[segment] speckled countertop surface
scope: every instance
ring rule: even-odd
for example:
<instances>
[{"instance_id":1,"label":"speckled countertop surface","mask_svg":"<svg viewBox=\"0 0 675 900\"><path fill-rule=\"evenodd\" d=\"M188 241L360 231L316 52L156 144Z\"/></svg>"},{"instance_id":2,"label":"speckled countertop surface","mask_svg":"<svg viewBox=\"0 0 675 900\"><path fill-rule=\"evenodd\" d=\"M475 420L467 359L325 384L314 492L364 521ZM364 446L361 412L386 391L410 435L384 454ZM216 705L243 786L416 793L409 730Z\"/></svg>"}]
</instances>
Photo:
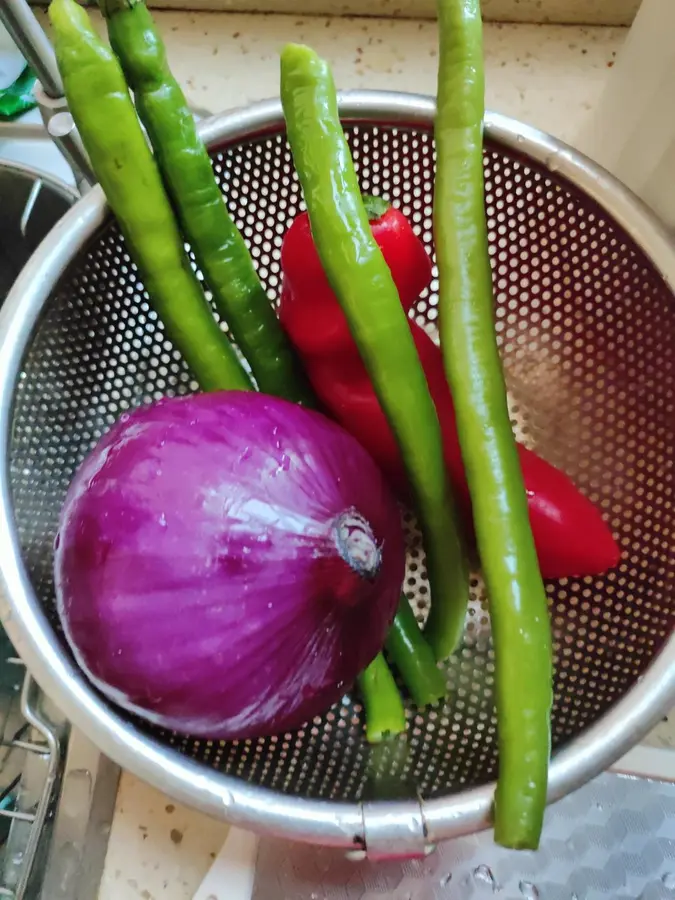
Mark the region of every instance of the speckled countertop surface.
<instances>
[{"instance_id":1,"label":"speckled countertop surface","mask_svg":"<svg viewBox=\"0 0 675 900\"><path fill-rule=\"evenodd\" d=\"M278 53L287 40L307 42L331 61L339 88L369 88L435 93L436 67L436 22L380 18L334 18L265 14L242 14L157 11L156 16L165 37L173 70L182 83L191 102L216 112L278 94ZM491 108L527 121L562 138L572 141L596 100L626 32L624 28L504 24L486 24L485 45L487 72L487 103Z\"/></svg>"},{"instance_id":2,"label":"speckled countertop surface","mask_svg":"<svg viewBox=\"0 0 675 900\"><path fill-rule=\"evenodd\" d=\"M436 73L435 23L386 19L332 19L275 15L157 12L157 18L165 37L174 71L185 87L191 103L215 112L278 94L278 50L289 39L307 42L332 61L339 88L364 87L434 93ZM626 32L619 28L593 28L533 25L487 25L485 37L487 68L487 99L490 107L528 122L571 142L589 117ZM99 900L190 900L223 841L227 827L184 808L128 775L123 775ZM667 722L651 738L652 744L675 744Z\"/></svg>"},{"instance_id":3,"label":"speckled countertop surface","mask_svg":"<svg viewBox=\"0 0 675 900\"><path fill-rule=\"evenodd\" d=\"M436 17L436 0L148 0L148 5L156 8L224 11L229 12L260 12L321 15L351 15L400 18L429 19ZM536 22L570 24L616 25L630 25L642 0L482 0L481 7L485 21L508 22ZM48 6L48 0L28 0L36 6ZM94 6L96 0L82 0Z\"/></svg>"}]
</instances>

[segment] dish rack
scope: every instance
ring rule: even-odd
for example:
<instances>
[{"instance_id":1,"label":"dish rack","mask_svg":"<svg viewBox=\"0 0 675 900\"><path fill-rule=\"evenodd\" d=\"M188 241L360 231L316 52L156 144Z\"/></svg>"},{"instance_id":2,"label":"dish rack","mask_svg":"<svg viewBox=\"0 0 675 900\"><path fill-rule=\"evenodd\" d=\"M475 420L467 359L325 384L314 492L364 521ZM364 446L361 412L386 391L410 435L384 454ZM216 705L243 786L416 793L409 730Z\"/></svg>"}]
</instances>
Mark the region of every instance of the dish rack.
<instances>
[{"instance_id":1,"label":"dish rack","mask_svg":"<svg viewBox=\"0 0 675 900\"><path fill-rule=\"evenodd\" d=\"M15 682L4 695L4 723L0 754L0 769L2 773L2 787L0 791L0 839L4 841L4 855L0 885L0 896L19 900L27 895L27 889L36 870L36 864L46 837L46 827L59 786L59 774L61 770L63 728L55 721L50 721L43 707L41 694L18 658L8 654L4 663L5 675Z\"/></svg>"},{"instance_id":2,"label":"dish rack","mask_svg":"<svg viewBox=\"0 0 675 900\"><path fill-rule=\"evenodd\" d=\"M2 720L2 738L0 742L0 840L2 844L0 870L0 898L20 900L70 900L95 897L104 860L117 786L118 770L79 733L74 733L60 713L47 699L3 638L3 650L6 654L0 667L0 705Z\"/></svg>"}]
</instances>

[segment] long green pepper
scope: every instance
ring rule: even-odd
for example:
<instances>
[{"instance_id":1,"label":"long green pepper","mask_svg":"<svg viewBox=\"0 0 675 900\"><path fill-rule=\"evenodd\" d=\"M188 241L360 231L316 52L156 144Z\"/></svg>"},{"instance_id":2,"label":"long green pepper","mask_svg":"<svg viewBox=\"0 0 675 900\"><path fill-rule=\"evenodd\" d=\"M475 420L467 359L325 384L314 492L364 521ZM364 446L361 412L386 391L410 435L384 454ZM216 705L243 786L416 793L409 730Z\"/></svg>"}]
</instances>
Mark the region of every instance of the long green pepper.
<instances>
[{"instance_id":1,"label":"long green pepper","mask_svg":"<svg viewBox=\"0 0 675 900\"><path fill-rule=\"evenodd\" d=\"M413 611L406 597L402 594L396 615L386 639L385 646L390 659L398 670L415 704L419 709L439 702L446 694L445 676L436 665L432 649L422 634ZM359 677L358 684L366 714L366 731L368 741L373 744L381 742L385 737L403 733L406 727L405 712L397 685L382 653L379 653Z\"/></svg>"},{"instance_id":2,"label":"long green pepper","mask_svg":"<svg viewBox=\"0 0 675 900\"><path fill-rule=\"evenodd\" d=\"M96 175L119 224L155 309L171 340L187 362L203 389L250 389L252 385L228 340L216 323L191 266L155 161L143 135L122 71L114 54L99 38L86 12L73 0L53 0L49 9L56 55L69 107Z\"/></svg>"},{"instance_id":3,"label":"long green pepper","mask_svg":"<svg viewBox=\"0 0 675 900\"><path fill-rule=\"evenodd\" d=\"M219 313L228 324L237 343L248 362L261 391L307 405L314 404L310 389L258 276L247 246L228 211L215 178L207 151L198 135L194 119L181 88L170 70L163 41L143 0L98 0L107 22L108 33L113 50L119 60L134 97L139 116L147 131L164 181L171 197L183 231L204 274Z\"/></svg>"},{"instance_id":4,"label":"long green pepper","mask_svg":"<svg viewBox=\"0 0 675 900\"><path fill-rule=\"evenodd\" d=\"M397 437L415 497L422 528L432 595L432 610L426 633L439 660L451 654L462 637L468 598L468 573L458 529L454 503L447 477L437 416L391 273L373 237L349 150L340 122L335 88L329 66L306 46L288 45L281 55L281 97L290 145L307 206L313 237L326 275L341 305L380 402Z\"/></svg>"},{"instance_id":5,"label":"long green pepper","mask_svg":"<svg viewBox=\"0 0 675 900\"><path fill-rule=\"evenodd\" d=\"M437 667L433 652L421 631L413 611L406 597L402 594L395 619L386 638L385 647L390 660L398 670L416 706L420 709L436 703L446 696L446 679L442 671Z\"/></svg>"},{"instance_id":6,"label":"long green pepper","mask_svg":"<svg viewBox=\"0 0 675 900\"><path fill-rule=\"evenodd\" d=\"M484 202L483 155L484 77L480 0L438 0L440 41L437 113L435 131L437 153L434 224L440 291L439 301L441 342L447 376L452 390L462 454L471 496L478 548L489 596L494 641L499 753L499 775L494 809L496 842L508 847L535 849L539 843L546 798L550 743L550 716L552 701L552 655L547 603L529 522L525 491L507 406L506 390L494 325L494 305Z\"/></svg>"}]
</instances>

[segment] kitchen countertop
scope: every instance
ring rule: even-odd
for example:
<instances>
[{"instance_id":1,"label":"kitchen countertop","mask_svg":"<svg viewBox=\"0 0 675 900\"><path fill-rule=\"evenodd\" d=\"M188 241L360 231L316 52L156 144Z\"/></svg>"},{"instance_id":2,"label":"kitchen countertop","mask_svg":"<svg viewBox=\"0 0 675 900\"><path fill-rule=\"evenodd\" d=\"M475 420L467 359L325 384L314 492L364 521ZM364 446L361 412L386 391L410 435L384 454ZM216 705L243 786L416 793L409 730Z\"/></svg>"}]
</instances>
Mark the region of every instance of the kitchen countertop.
<instances>
[{"instance_id":1,"label":"kitchen countertop","mask_svg":"<svg viewBox=\"0 0 675 900\"><path fill-rule=\"evenodd\" d=\"M366 3L362 0L149 0L152 7L239 12L262 12L321 15L361 15L400 18L431 19L436 17L436 0L370 0ZM481 9L485 21L508 22L540 22L556 24L630 25L641 0L482 0ZM47 0L36 0L43 3Z\"/></svg>"},{"instance_id":2,"label":"kitchen countertop","mask_svg":"<svg viewBox=\"0 0 675 900\"><path fill-rule=\"evenodd\" d=\"M436 24L414 20L333 18L164 11L155 13L166 41L173 69L194 106L216 112L278 94L278 51L288 39L307 42L331 61L339 88L374 88L434 93L436 75ZM626 32L620 28L488 24L485 31L488 106L521 119L572 143L592 112ZM126 772L122 778L99 900L190 900L225 838L227 826L179 805ZM646 741L654 746L675 746L675 730L667 720Z\"/></svg>"},{"instance_id":3,"label":"kitchen countertop","mask_svg":"<svg viewBox=\"0 0 675 900\"><path fill-rule=\"evenodd\" d=\"M256 12L285 13L307 15L360 16L422 19L436 18L436 0L335 0L148 0L149 7L165 9L213 10L228 12ZM630 25L642 0L482 0L481 7L484 20L494 22L539 22L554 24ZM49 0L29 0L36 5L47 6ZM94 6L96 0L83 0Z\"/></svg>"},{"instance_id":4,"label":"kitchen countertop","mask_svg":"<svg viewBox=\"0 0 675 900\"><path fill-rule=\"evenodd\" d=\"M308 43L331 62L338 88L367 88L436 93L436 22L381 18L333 18L291 15L154 11L163 33L175 76L181 81L190 102L215 113L278 94L279 50L289 40ZM491 108L524 120L571 142L588 117L626 32L625 28L504 24L485 25L485 49L487 77L487 104ZM46 14L38 13L45 25Z\"/></svg>"}]
</instances>

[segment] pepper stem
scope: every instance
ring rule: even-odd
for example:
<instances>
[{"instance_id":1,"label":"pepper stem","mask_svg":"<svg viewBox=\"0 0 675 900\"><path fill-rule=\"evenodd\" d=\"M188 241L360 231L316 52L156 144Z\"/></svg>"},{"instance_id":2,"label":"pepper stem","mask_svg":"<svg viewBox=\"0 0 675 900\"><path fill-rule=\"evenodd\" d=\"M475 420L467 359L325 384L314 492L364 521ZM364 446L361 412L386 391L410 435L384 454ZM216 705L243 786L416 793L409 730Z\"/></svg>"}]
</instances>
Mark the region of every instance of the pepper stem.
<instances>
[{"instance_id":1,"label":"pepper stem","mask_svg":"<svg viewBox=\"0 0 675 900\"><path fill-rule=\"evenodd\" d=\"M369 523L356 509L352 508L340 514L335 521L335 534L338 551L343 560L358 574L367 579L374 579L378 574L381 563L381 552Z\"/></svg>"},{"instance_id":2,"label":"pepper stem","mask_svg":"<svg viewBox=\"0 0 675 900\"><path fill-rule=\"evenodd\" d=\"M388 737L404 733L406 729L405 711L397 685L383 655L380 652L358 678L358 684L364 706L366 717L366 736L369 743L376 744Z\"/></svg>"},{"instance_id":3,"label":"pepper stem","mask_svg":"<svg viewBox=\"0 0 675 900\"><path fill-rule=\"evenodd\" d=\"M98 5L103 16L108 19L115 15L116 13L131 9L140 3L144 2L144 0L98 0Z\"/></svg>"},{"instance_id":4,"label":"pepper stem","mask_svg":"<svg viewBox=\"0 0 675 900\"><path fill-rule=\"evenodd\" d=\"M390 209L391 205L388 201L381 197L377 196L363 194L362 199L370 224L377 221Z\"/></svg>"}]
</instances>

